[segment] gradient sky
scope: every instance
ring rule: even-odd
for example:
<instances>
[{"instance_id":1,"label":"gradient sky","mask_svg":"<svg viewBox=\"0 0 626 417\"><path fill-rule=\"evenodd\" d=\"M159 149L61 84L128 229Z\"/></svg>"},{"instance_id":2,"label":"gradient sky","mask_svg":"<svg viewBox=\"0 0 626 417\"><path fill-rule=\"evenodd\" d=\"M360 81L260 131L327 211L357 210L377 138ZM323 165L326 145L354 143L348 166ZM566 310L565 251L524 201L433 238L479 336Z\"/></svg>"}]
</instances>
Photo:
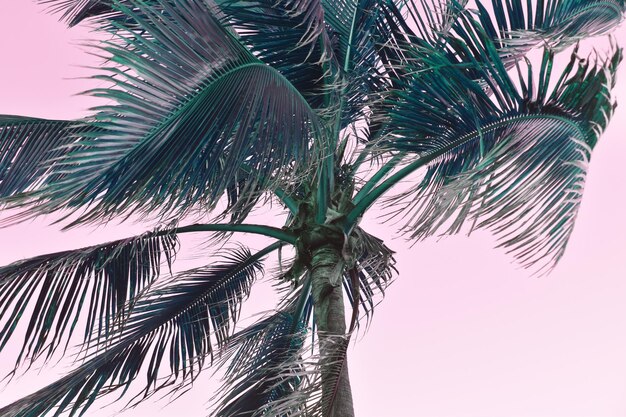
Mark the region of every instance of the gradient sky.
<instances>
[{"instance_id":1,"label":"gradient sky","mask_svg":"<svg viewBox=\"0 0 626 417\"><path fill-rule=\"evenodd\" d=\"M375 213L363 222L367 230L388 239L388 245L397 251L399 278L392 284L383 303L377 308L372 326L349 350L356 412L358 417L626 417L626 217L625 213L626 154L626 66L621 69L615 95L623 102L593 155L584 198L577 225L564 259L552 274L538 279L520 269L500 250L493 249L494 241L485 233L431 240L409 247L402 238L391 239L393 228L377 225ZM96 85L93 81L75 79L92 73L84 67L99 62L78 45L90 35L85 28L67 29L30 0L0 0L0 114L17 114L53 118L74 118L86 114L86 109L98 103L92 98L74 94ZM95 243L144 231L146 226L128 225L62 233L40 221L0 230L0 264L47 252ZM193 391L165 409L166 402L149 402L122 415L129 416L205 416L205 404L215 389L210 370L202 375ZM0 406L31 392L68 368L64 363L55 369L24 377L0 393ZM97 417L116 415L123 402L101 410L93 407L86 415ZM245 309L250 315L264 303L263 296L269 294L261 288ZM626 30L623 26L614 36L626 46ZM590 42L601 49L608 43L605 38ZM9 350L0 363L14 360Z\"/></svg>"}]
</instances>

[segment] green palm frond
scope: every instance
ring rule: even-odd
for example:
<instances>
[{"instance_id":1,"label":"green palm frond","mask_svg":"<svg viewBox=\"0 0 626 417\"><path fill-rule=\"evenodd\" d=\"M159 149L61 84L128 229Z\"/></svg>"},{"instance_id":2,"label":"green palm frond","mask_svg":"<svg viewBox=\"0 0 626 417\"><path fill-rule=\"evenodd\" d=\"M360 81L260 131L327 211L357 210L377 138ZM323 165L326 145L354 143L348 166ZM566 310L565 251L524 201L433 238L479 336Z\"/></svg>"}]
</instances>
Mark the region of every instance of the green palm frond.
<instances>
[{"instance_id":1,"label":"green palm frond","mask_svg":"<svg viewBox=\"0 0 626 417\"><path fill-rule=\"evenodd\" d=\"M0 115L0 202L8 197L36 188L44 182L50 169L50 163L65 154L69 145L78 140L84 132L94 129L78 122L59 120L49 120L18 116Z\"/></svg>"},{"instance_id":2,"label":"green palm frond","mask_svg":"<svg viewBox=\"0 0 626 417\"><path fill-rule=\"evenodd\" d=\"M305 355L307 327L312 315L312 303L308 290L302 290L291 295L292 301L268 317L234 335L222 354L221 363L229 363L220 396L216 398L215 416L225 417L236 416L243 416L277 415L274 409L277 403L282 403L287 398L296 395L304 381L302 375L306 365L303 359ZM290 416L306 410L306 399L293 405Z\"/></svg>"},{"instance_id":3,"label":"green palm frond","mask_svg":"<svg viewBox=\"0 0 626 417\"><path fill-rule=\"evenodd\" d=\"M342 110L342 127L357 118L372 92L378 92L387 87L376 45L384 43L389 31L384 20L385 14L378 11L386 9L386 2L369 0L363 1L328 2L313 0L295 2L262 0L251 2L241 2L234 0L226 0L219 3L221 10L256 56L281 72L323 116L337 111L342 95L344 99Z\"/></svg>"},{"instance_id":4,"label":"green palm frond","mask_svg":"<svg viewBox=\"0 0 626 417\"><path fill-rule=\"evenodd\" d=\"M541 0L533 3L520 0L476 0L479 20L489 37L497 43L499 49L506 49L512 47L524 48L539 44L547 44L554 48L562 48L573 44L583 38L605 34L611 31L621 22L626 11L626 4L624 0ZM490 4L493 9L493 13L489 13L486 4Z\"/></svg>"},{"instance_id":5,"label":"green palm frond","mask_svg":"<svg viewBox=\"0 0 626 417\"><path fill-rule=\"evenodd\" d=\"M327 357L324 365L321 364L321 355L305 350L300 357L293 356L276 367L276 374L264 376L270 378L277 374L279 375L274 381L275 385L265 384L265 392L273 395L271 402L267 402L262 409L252 413L242 414L244 416L262 416L281 417L285 416L302 417L323 417L329 415L335 403L335 392L338 386L340 372L345 371L347 344L348 340L343 337L337 342L342 344L338 354L329 361ZM325 385L322 379L322 372L328 376L328 391L324 390ZM254 404L253 399L249 404L243 403L249 406ZM266 397L261 396L262 402L266 401Z\"/></svg>"},{"instance_id":6,"label":"green palm frond","mask_svg":"<svg viewBox=\"0 0 626 417\"><path fill-rule=\"evenodd\" d=\"M485 42L494 43L507 68L511 67L531 49L538 46L547 46L555 50L561 50L576 43L581 39L610 33L620 24L626 11L626 3L622 0L541 0L537 1L515 0L407 0L400 3L399 9L406 15L405 19L397 19L410 44L423 46L425 43L447 53L452 61L471 62L472 58L467 56L466 48L469 47L474 55L477 50L486 48ZM467 23L475 20L477 24Z\"/></svg>"},{"instance_id":7,"label":"green palm frond","mask_svg":"<svg viewBox=\"0 0 626 417\"><path fill-rule=\"evenodd\" d=\"M429 12L430 18L421 23L425 27L421 32L431 45L448 51L452 59L455 55L460 62L467 62L465 47L469 46L474 51L485 48L484 42L493 42L507 67L511 66L531 49L537 46L547 46L555 50L561 50L585 38L609 33L620 24L626 11L626 3L622 0L542 0L534 2L519 0L474 0L470 2L458 0L422 0L422 3L440 3L434 7L438 12ZM475 20L481 25L479 30L477 25L469 24L467 20Z\"/></svg>"},{"instance_id":8,"label":"green palm frond","mask_svg":"<svg viewBox=\"0 0 626 417\"><path fill-rule=\"evenodd\" d=\"M97 398L122 387L126 391L133 380L140 374L143 365L147 365L146 382L143 398L160 389L194 379L202 368L207 357L211 357L214 347L210 336L214 335L217 346L223 345L229 337L231 324L236 322L241 301L248 296L251 286L262 269L261 259L282 244L276 243L255 254L244 248L229 251L224 254L224 261L182 273L141 297L133 304L129 318L124 322L124 326L105 341L101 341L96 348L77 369L58 381L1 409L0 415L10 417L30 417L43 416L56 409L56 414L66 410L72 415L78 413L82 415ZM169 357L169 376L162 380L163 364Z\"/></svg>"},{"instance_id":9,"label":"green palm frond","mask_svg":"<svg viewBox=\"0 0 626 417\"><path fill-rule=\"evenodd\" d=\"M223 387L213 399L214 416L319 417L351 415L352 404L347 369L347 349L360 324L368 324L396 274L394 251L358 225L367 210L408 176L421 173L411 187L386 200L389 215L414 242L434 235L486 229L524 266L542 273L551 270L564 253L581 201L589 159L615 108L612 92L622 51L614 46L608 58L578 56L578 46L560 75L554 55L585 37L609 33L626 15L626 0L39 0L71 26L84 22L93 26L103 40L92 46L104 61L93 78L104 86L85 92L111 103L94 108L90 117L70 122L0 115L0 205L20 211L0 224L62 212L60 222L70 219L68 227L129 217L157 219L168 226L143 235L76 250L48 254L0 267L0 351L6 352L18 334L25 332L15 365L45 363L76 342L75 369L56 382L0 409L2 417L36 417L86 414L97 398L115 392L131 396L130 407L165 389L174 394L186 391L207 366L226 365ZM171 266L178 249L177 235L194 232L216 233L206 244L223 244L236 232L262 235L278 241L255 253L242 246L221 251L208 265L172 275ZM283 301L259 321L243 330L236 329L242 305L263 270L264 257L286 244L294 246L275 277ZM284 227L243 223L254 208L278 201L289 210ZM210 214L210 223L176 226L184 217ZM533 64L525 55L533 48L543 48L541 63ZM344 295L351 303L352 317L345 320ZM167 263L171 276L162 278Z\"/></svg>"},{"instance_id":10,"label":"green palm frond","mask_svg":"<svg viewBox=\"0 0 626 417\"><path fill-rule=\"evenodd\" d=\"M339 335L334 343L342 344L337 357L321 359L316 342L311 345L306 343L309 322L312 318L313 303L309 291L309 277L304 282L298 291L294 291L277 311L233 336L223 353L221 364L229 363L220 395L215 397L215 416L225 417L236 416L268 416L276 417L283 416L322 417L332 406L334 395L332 390L325 391L322 386L322 372L326 372L332 385L337 383L339 374L346 360L346 350L349 339Z\"/></svg>"},{"instance_id":11,"label":"green palm frond","mask_svg":"<svg viewBox=\"0 0 626 417\"><path fill-rule=\"evenodd\" d=\"M321 0L324 10L325 20L329 27L334 41L338 60L342 68L349 67L356 54L358 54L359 46L363 47L364 38L358 39L366 34L361 32L364 28L372 33L375 29L374 23L377 15L376 6L381 6L383 2L375 0L347 0L335 1Z\"/></svg>"},{"instance_id":12,"label":"green palm frond","mask_svg":"<svg viewBox=\"0 0 626 417\"><path fill-rule=\"evenodd\" d=\"M269 0L259 0L242 2L237 0L223 0L218 3L225 22L236 30L242 40L259 59L276 69L291 82L313 108L319 111L330 103L325 103L325 82L334 59L329 37L324 22L324 12L319 0L292 1L288 0L275 1Z\"/></svg>"},{"instance_id":13,"label":"green palm frond","mask_svg":"<svg viewBox=\"0 0 626 417\"><path fill-rule=\"evenodd\" d=\"M214 3L219 6L220 18L225 25L235 28L242 40L258 58L280 71L303 95L315 109L323 105L323 87L324 70L321 65L332 56L328 35L325 29L322 5L318 0L295 1L258 1L218 0ZM102 17L119 20L124 15L116 10L112 0L41 0L45 3L53 3L52 10L61 13L63 19L71 26L90 18L102 21ZM151 0L145 2L152 7L158 6L158 2ZM119 3L132 6L127 0L120 0Z\"/></svg>"},{"instance_id":14,"label":"green palm frond","mask_svg":"<svg viewBox=\"0 0 626 417\"><path fill-rule=\"evenodd\" d=\"M380 0L353 0L331 1L322 0L325 18L333 45L337 64L338 77L337 86L341 99L340 108L341 128L345 127L363 115L369 105L378 99L381 92L385 91L390 87L384 64L384 57L380 46L391 42L396 35L394 23L387 20L390 15L389 9L394 9L394 3Z\"/></svg>"},{"instance_id":15,"label":"green palm frond","mask_svg":"<svg viewBox=\"0 0 626 417\"><path fill-rule=\"evenodd\" d=\"M125 25L132 25L136 23L133 17L119 9L118 5L122 5L131 9L138 13L142 7L148 7L159 9L159 0L142 0L140 3L133 0L36 0L41 4L46 5L50 12L60 15L60 20L64 21L69 27L72 27L85 22L94 23L96 26L105 27L109 30L115 30L115 26L110 22L124 22Z\"/></svg>"},{"instance_id":16,"label":"green palm frond","mask_svg":"<svg viewBox=\"0 0 626 417\"><path fill-rule=\"evenodd\" d=\"M526 75L519 75L519 90L492 43L485 42L480 61L475 60L471 70L450 61L447 56L432 49L416 48L414 76L406 80L405 89L397 92L389 103L389 113L394 129L383 145L420 156L402 172L432 162L419 186L402 196L412 195L411 202L402 210L408 217L407 229L413 239L421 239L444 229L446 233L456 233L466 221L478 222L476 227L492 229L500 239L501 244L516 256L524 266L552 267L562 254L573 227L590 153L614 109L611 93L616 69L622 57L620 49L605 61L582 60L574 56L555 86L550 89L549 84L554 58L549 50L545 51L540 71L534 75L530 64ZM473 81L478 72L483 82Z\"/></svg>"},{"instance_id":17,"label":"green palm frond","mask_svg":"<svg viewBox=\"0 0 626 417\"><path fill-rule=\"evenodd\" d=\"M234 224L243 222L253 210L256 205L261 201L264 196L264 188L255 179L253 173L248 170L242 170L237 182L229 185L226 189L225 193L227 201L226 208L220 216L230 216L230 223Z\"/></svg>"},{"instance_id":18,"label":"green palm frond","mask_svg":"<svg viewBox=\"0 0 626 417\"><path fill-rule=\"evenodd\" d=\"M175 4L168 0L155 1L156 7L137 0L129 0L124 3L141 10L134 10L116 2L115 9L132 18L134 23L128 27L121 21L111 21L114 39L99 46L117 65L106 68L107 74L95 78L113 82L114 88L92 90L91 94L116 101L117 105L101 107L92 124L104 131L78 142L70 153L55 165L54 171L64 176L36 194L34 210L39 213L65 208L76 209L89 205L88 211L79 218L79 222L107 218L115 214L157 212L164 216L182 216L191 210L212 208L228 187L239 183L243 166L257 174L248 185L248 191L271 187L272 179L283 174L293 175L300 167L310 169L314 150L323 138L316 114L289 81L276 70L258 60L215 17L208 2L186 0Z\"/></svg>"},{"instance_id":19,"label":"green palm frond","mask_svg":"<svg viewBox=\"0 0 626 417\"><path fill-rule=\"evenodd\" d=\"M441 37L446 36L460 13L464 12L469 0L403 0L398 2L398 10L397 14L401 14L397 21L403 26L403 31L407 36L411 43L418 44L425 42L431 45L435 45L440 42Z\"/></svg>"},{"instance_id":20,"label":"green palm frond","mask_svg":"<svg viewBox=\"0 0 626 417\"><path fill-rule=\"evenodd\" d=\"M355 277L348 270L344 274L344 289L353 309L357 314L354 320L364 317L369 325L372 318L376 305L381 302L387 288L392 282L394 275L397 271L394 266L395 260L393 256L394 252L385 245L381 240L357 226L354 231L354 246L356 254L354 267ZM354 305L356 299L359 305ZM355 321L356 326L360 322Z\"/></svg>"},{"instance_id":21,"label":"green palm frond","mask_svg":"<svg viewBox=\"0 0 626 417\"><path fill-rule=\"evenodd\" d=\"M54 253L16 262L0 269L0 351L7 346L20 322L28 322L23 344L17 360L18 364L25 360L34 360L45 353L48 360L63 340L69 341L80 318L86 319L84 338L86 344L97 341L113 332L115 323L129 313L128 304L149 287L160 275L163 261L170 265L177 248L177 238L175 232L163 230L85 248Z\"/></svg>"},{"instance_id":22,"label":"green palm frond","mask_svg":"<svg viewBox=\"0 0 626 417\"><path fill-rule=\"evenodd\" d=\"M61 19L67 22L68 26L74 26L87 19L97 16L107 15L113 13L112 4L114 0L38 0L40 3L48 5L51 11L61 14Z\"/></svg>"}]
</instances>

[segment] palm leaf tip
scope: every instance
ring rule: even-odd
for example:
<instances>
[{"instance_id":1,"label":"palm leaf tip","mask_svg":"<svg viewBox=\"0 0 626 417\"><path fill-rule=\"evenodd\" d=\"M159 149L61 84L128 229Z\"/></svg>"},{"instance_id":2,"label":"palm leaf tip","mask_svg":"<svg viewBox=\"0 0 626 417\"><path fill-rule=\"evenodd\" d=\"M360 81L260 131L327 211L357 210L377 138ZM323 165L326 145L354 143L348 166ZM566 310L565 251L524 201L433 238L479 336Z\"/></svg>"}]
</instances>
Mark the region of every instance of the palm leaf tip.
<instances>
[{"instance_id":1,"label":"palm leaf tip","mask_svg":"<svg viewBox=\"0 0 626 417\"><path fill-rule=\"evenodd\" d=\"M68 152L69 147L83 135L92 129L80 121L50 120L20 116L0 115L0 204L19 204L20 198L11 198L39 188L51 179L50 174L51 168L55 161Z\"/></svg>"},{"instance_id":2,"label":"palm leaf tip","mask_svg":"<svg viewBox=\"0 0 626 417\"><path fill-rule=\"evenodd\" d=\"M18 364L26 360L33 361L45 354L48 360L63 341L69 342L80 317L85 320L84 343L88 345L110 334L114 327L129 313L128 304L153 283L159 276L164 263L170 264L177 250L176 234L163 230L134 237L85 248L54 253L16 262L0 269L0 318L3 324L0 334L0 350L7 346L19 324L27 323L23 346L17 359Z\"/></svg>"},{"instance_id":3,"label":"palm leaf tip","mask_svg":"<svg viewBox=\"0 0 626 417\"><path fill-rule=\"evenodd\" d=\"M114 15L115 11L113 6L116 1L124 1L122 0L36 0L41 4L46 5L48 10L53 13L60 15L60 20L64 21L69 27L75 26L86 20Z\"/></svg>"},{"instance_id":4,"label":"palm leaf tip","mask_svg":"<svg viewBox=\"0 0 626 417\"><path fill-rule=\"evenodd\" d=\"M571 0L569 1L561 1L552 14L547 14L546 19L553 32L557 33L562 38L568 37L572 40L576 40L583 37L603 35L610 32L614 29L623 21L626 10L626 3L622 0Z\"/></svg>"},{"instance_id":5,"label":"palm leaf tip","mask_svg":"<svg viewBox=\"0 0 626 417\"><path fill-rule=\"evenodd\" d=\"M493 39L505 48L509 45L522 45L542 42L550 45L554 48L563 48L573 44L582 38L608 34L620 24L626 11L626 3L622 0L549 0L530 3L524 6L521 0L514 0L510 2L504 2L500 0L494 0L490 2L494 12L490 14L484 0L477 0L478 9L476 13L480 22Z\"/></svg>"}]
</instances>

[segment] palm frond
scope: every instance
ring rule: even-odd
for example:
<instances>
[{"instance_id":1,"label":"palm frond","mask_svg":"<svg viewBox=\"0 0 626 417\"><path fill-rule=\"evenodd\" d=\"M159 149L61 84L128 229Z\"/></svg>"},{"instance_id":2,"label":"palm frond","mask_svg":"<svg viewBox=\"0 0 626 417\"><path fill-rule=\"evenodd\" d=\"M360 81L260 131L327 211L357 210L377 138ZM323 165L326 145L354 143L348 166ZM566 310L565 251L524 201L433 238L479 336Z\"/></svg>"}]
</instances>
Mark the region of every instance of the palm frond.
<instances>
[{"instance_id":1,"label":"palm frond","mask_svg":"<svg viewBox=\"0 0 626 417\"><path fill-rule=\"evenodd\" d=\"M267 36L280 31L288 40L281 45L290 50L315 43L324 31L324 24L323 11L318 0L284 1L272 4L262 1L248 1L244 3L231 0L217 0L213 2L218 6L225 23L237 28L243 37L250 36L265 45L271 50L278 46L271 42L267 42L261 37L257 37L258 32L263 32ZM87 19L94 19L96 24L102 24L109 20L124 17L123 13L115 7L116 3L129 7L133 7L133 3L126 0L38 0L43 4L48 4L51 12L61 14L61 19L67 22L69 26L73 26ZM262 53L266 48L253 42L252 46L255 52ZM158 5L158 1L152 0L144 0L144 4L154 7ZM278 49L273 52L280 53Z\"/></svg>"},{"instance_id":2,"label":"palm frond","mask_svg":"<svg viewBox=\"0 0 626 417\"><path fill-rule=\"evenodd\" d=\"M539 74L534 76L530 63L527 72L519 70L521 88L516 87L492 43L484 42L487 48L479 52L483 59L474 61L470 72L466 66L454 65L445 54L432 49L416 48L414 75L390 103L390 118L395 129L385 142L385 146L420 155L414 166L420 166L433 161L420 184L411 191L412 200L402 211L408 216L407 229L415 240L427 237L442 229L447 233L456 233L467 220L478 222L476 226L494 231L503 245L527 267L551 268L561 256L571 232L580 201L588 158L615 107L611 94L615 73L622 56L619 49L606 61L580 59L575 55L550 93L549 84L554 58L550 49L545 51ZM474 81L475 74L481 74L481 82ZM472 56L468 46L467 55Z\"/></svg>"},{"instance_id":3,"label":"palm frond","mask_svg":"<svg viewBox=\"0 0 626 417\"><path fill-rule=\"evenodd\" d=\"M525 49L533 45L542 44L561 49L575 43L583 38L605 34L616 28L623 18L626 7L624 0L542 0L535 2L525 2L521 0L490 0L486 1L476 0L478 18L481 24L491 39L497 43L499 49L504 50L512 47ZM494 12L490 13L485 5L489 3Z\"/></svg>"},{"instance_id":4,"label":"palm frond","mask_svg":"<svg viewBox=\"0 0 626 417\"><path fill-rule=\"evenodd\" d=\"M80 122L57 120L49 120L18 116L0 115L0 200L38 187L44 182L50 169L50 163L65 154L69 145L77 140L85 131L91 129Z\"/></svg>"},{"instance_id":5,"label":"palm frond","mask_svg":"<svg viewBox=\"0 0 626 417\"><path fill-rule=\"evenodd\" d=\"M312 302L309 292L301 287L300 291L290 294L290 300L279 310L255 324L239 332L231 339L220 360L222 364L229 363L220 395L216 399L215 416L223 417L238 416L263 416L277 415L274 409L276 405L297 394L304 382L303 373L306 365L303 359L305 355L307 327L312 315ZM306 409L306 398L300 398L305 399L290 406L290 415L296 415Z\"/></svg>"},{"instance_id":6,"label":"palm frond","mask_svg":"<svg viewBox=\"0 0 626 417\"><path fill-rule=\"evenodd\" d=\"M334 41L336 42L337 58L342 68L353 59L355 51L355 47L358 43L357 38L365 34L360 33L359 29L366 29L370 31L374 28L373 22L368 19L376 18L376 14L375 5L383 2L364 0L346 0L334 1L322 0L322 4L324 8L324 16L333 36Z\"/></svg>"},{"instance_id":7,"label":"palm frond","mask_svg":"<svg viewBox=\"0 0 626 417\"><path fill-rule=\"evenodd\" d=\"M383 73L375 48L376 40L382 43L380 29L383 15L377 12L377 8L385 7L385 1L364 1L326 2L317 0L289 1L278 1L261 0L250 2L241 2L234 0L220 1L220 9L257 57L278 70L298 89L319 114L331 116L338 111L340 96L347 97L341 110L344 115L342 126L357 118L369 93L378 92L385 87Z\"/></svg>"},{"instance_id":8,"label":"palm frond","mask_svg":"<svg viewBox=\"0 0 626 417\"><path fill-rule=\"evenodd\" d=\"M395 21L389 20L396 3L378 0L352 0L330 1L322 0L325 18L334 48L339 71L337 84L342 98L341 115L341 128L345 127L364 115L368 105L379 99L379 95L390 87L386 73L388 69L384 65L386 56L381 52L381 45L386 45L394 42L395 37L400 35Z\"/></svg>"},{"instance_id":9,"label":"palm frond","mask_svg":"<svg viewBox=\"0 0 626 417\"><path fill-rule=\"evenodd\" d=\"M464 48L468 46L474 50L485 48L484 42L493 42L507 67L511 67L531 49L537 46L546 46L555 50L561 50L585 38L609 33L620 24L626 11L626 3L622 0L542 0L534 2L519 0L426 0L420 0L423 7L421 11L414 7L411 15L421 29L420 33L430 44L448 52L450 57L456 57L461 62L468 62ZM423 12L429 8L427 3L433 3L431 7L434 11ZM468 24L468 20L475 20L480 25ZM420 20L420 11L429 18Z\"/></svg>"},{"instance_id":10,"label":"palm frond","mask_svg":"<svg viewBox=\"0 0 626 417\"><path fill-rule=\"evenodd\" d=\"M67 22L68 26L74 26L86 19L93 17L114 12L111 7L112 1L110 0L39 0L39 3L44 4L48 4L51 11L57 13L61 13L61 19Z\"/></svg>"},{"instance_id":11,"label":"palm frond","mask_svg":"<svg viewBox=\"0 0 626 417\"><path fill-rule=\"evenodd\" d=\"M255 206L262 199L265 189L256 181L254 173L248 170L242 170L237 182L229 185L226 189L225 193L227 200L226 208L222 216L230 215L229 223L233 224L243 222L253 210Z\"/></svg>"},{"instance_id":12,"label":"palm frond","mask_svg":"<svg viewBox=\"0 0 626 417\"><path fill-rule=\"evenodd\" d=\"M237 0L223 0L218 3L225 22L236 30L242 40L258 58L283 74L318 112L325 106L325 82L334 58L329 36L325 26L323 9L319 0L303 0L299 1L285 0L276 1L270 0L259 0L242 2Z\"/></svg>"},{"instance_id":13,"label":"palm frond","mask_svg":"<svg viewBox=\"0 0 626 417\"><path fill-rule=\"evenodd\" d=\"M62 251L16 262L0 269L0 350L6 347L21 322L28 322L23 344L16 363L29 359L34 360L45 353L48 360L62 341L69 341L80 318L86 319L84 341L88 344L112 333L114 324L129 313L128 304L155 281L161 273L163 259L170 265L177 248L177 236L172 231L161 230L130 238L75 250Z\"/></svg>"},{"instance_id":14,"label":"palm frond","mask_svg":"<svg viewBox=\"0 0 626 417\"><path fill-rule=\"evenodd\" d=\"M248 183L249 190L271 187L273 177L310 168L316 144L323 139L316 114L289 81L276 70L255 58L213 14L215 7L204 1L184 1L158 0L148 3L138 0L126 0L123 4L115 2L113 8L133 20L132 25L120 20L109 21L114 39L99 46L115 65L105 68L106 74L96 77L113 83L112 88L91 90L91 94L116 101L117 105L100 107L93 124L103 130L77 143L69 154L55 165L54 171L63 174L63 179L47 186L35 196L33 210L38 213L67 208L75 210L89 206L76 222L102 220L114 215L157 212L164 216L181 216L193 210L212 208L228 187L239 183L243 166L255 173L255 180Z\"/></svg>"},{"instance_id":15,"label":"palm frond","mask_svg":"<svg viewBox=\"0 0 626 417\"><path fill-rule=\"evenodd\" d=\"M382 240L364 231L361 227L356 227L353 232L353 241L355 254L354 265L357 281L352 277L348 271L344 272L344 288L354 311L358 313L354 320L359 320L361 315L370 324L376 305L382 301L387 287L391 284L394 275L397 271L394 266L395 260L393 256L394 252L385 245ZM358 325L359 321L354 322Z\"/></svg>"},{"instance_id":16,"label":"palm frond","mask_svg":"<svg viewBox=\"0 0 626 417\"><path fill-rule=\"evenodd\" d=\"M322 357L316 349L304 349L300 356L291 356L275 367L274 375L266 375L267 381L274 384L266 384L257 404L263 404L262 408L258 409L254 412L243 413L242 416L253 416L282 417L286 416L299 417L322 417L330 414L334 406L336 397L336 391L341 373L347 371L346 361L347 357L346 353L349 339L339 336L340 340L335 341L341 345L333 358ZM249 403L244 402L244 409L255 404L254 400ZM323 382L322 374L324 374L327 382ZM251 395L255 395L258 391L252 391Z\"/></svg>"},{"instance_id":17,"label":"palm frond","mask_svg":"<svg viewBox=\"0 0 626 417\"><path fill-rule=\"evenodd\" d=\"M126 0L37 0L39 4L47 5L48 10L53 13L60 15L60 20L65 21L70 28L86 21L91 21L97 25L106 24L107 21L116 21L122 20L129 24L133 22L132 17L126 15L117 8L115 4L123 4L128 7L138 10L138 6ZM152 7L158 7L158 0L144 0L144 3Z\"/></svg>"},{"instance_id":18,"label":"palm frond","mask_svg":"<svg viewBox=\"0 0 626 417\"><path fill-rule=\"evenodd\" d=\"M328 414L334 399L333 389L323 390L322 373L328 378L328 387L332 388L337 382L342 369L345 365L347 346L350 338L342 335L331 341L327 338L326 342L339 343L340 347L333 358L322 358L319 353L319 342L306 343L307 326L312 317L313 302L309 290L308 276L298 291L292 292L277 311L233 336L223 353L221 364L229 363L219 398L215 397L215 411L212 415L223 417L238 416L247 416L284 417L282 416L320 417Z\"/></svg>"},{"instance_id":19,"label":"palm frond","mask_svg":"<svg viewBox=\"0 0 626 417\"><path fill-rule=\"evenodd\" d=\"M458 18L459 14L465 11L468 4L468 0L404 0L399 2L398 11L404 12L399 20L403 23L404 31L410 39L411 43L420 44L426 42L432 46L438 44L442 38L448 35L452 26Z\"/></svg>"},{"instance_id":20,"label":"palm frond","mask_svg":"<svg viewBox=\"0 0 626 417\"><path fill-rule=\"evenodd\" d=\"M214 397L214 416L251 416L281 417L285 416L320 417L327 415L332 408L339 379L346 368L347 349L351 335L324 336L322 341L313 337L308 344L306 338L313 315L313 299L310 291L311 285L310 276L306 276L298 289L287 295L277 310L257 323L237 333L222 352L220 364L229 364L220 394ZM326 349L334 345L332 357L320 354L320 343L325 343Z\"/></svg>"},{"instance_id":21,"label":"palm frond","mask_svg":"<svg viewBox=\"0 0 626 417\"><path fill-rule=\"evenodd\" d=\"M222 262L182 273L137 300L132 307L130 316L119 331L109 336L108 340L102 341L83 364L64 378L28 396L0 409L0 414L9 417L27 417L43 416L54 410L58 413L67 410L72 416L80 411L81 416L97 398L123 387L125 392L141 371L143 364L147 364L146 383L143 398L161 388L194 379L202 368L207 357L211 357L214 348L210 336L215 335L215 342L219 347L227 341L232 323L236 321L241 301L248 296L251 287L262 267L260 259L280 246L278 242L255 254L244 248L227 252ZM170 374L164 381L159 378L163 371L162 364L168 357Z\"/></svg>"},{"instance_id":22,"label":"palm frond","mask_svg":"<svg viewBox=\"0 0 626 417\"><path fill-rule=\"evenodd\" d=\"M542 47L546 46L556 51L562 50L584 38L608 34L620 24L626 11L626 3L622 0L542 0L536 1L512 0L405 0L399 8L405 12L403 17L397 19L408 41L416 46L427 44L448 54L450 60L454 62L467 63L479 57L475 52L486 47L485 42L494 43L507 69L511 67L529 51L537 46ZM468 46L474 56L468 58ZM401 42L399 49L404 49Z\"/></svg>"}]
</instances>

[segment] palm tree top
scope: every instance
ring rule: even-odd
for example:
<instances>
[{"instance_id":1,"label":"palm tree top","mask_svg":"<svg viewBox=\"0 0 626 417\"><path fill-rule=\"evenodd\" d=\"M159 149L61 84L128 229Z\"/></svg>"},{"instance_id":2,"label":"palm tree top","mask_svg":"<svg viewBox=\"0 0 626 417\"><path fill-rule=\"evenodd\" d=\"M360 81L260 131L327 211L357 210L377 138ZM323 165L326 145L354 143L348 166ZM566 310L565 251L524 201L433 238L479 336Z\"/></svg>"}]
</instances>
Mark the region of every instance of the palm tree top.
<instances>
[{"instance_id":1,"label":"palm tree top","mask_svg":"<svg viewBox=\"0 0 626 417\"><path fill-rule=\"evenodd\" d=\"M160 227L142 235L77 250L44 255L0 268L1 350L23 325L27 333L15 365L54 358L58 347L83 333L79 366L61 380L0 409L7 416L42 416L54 410L83 413L99 396L128 386L145 371L147 388L134 399L145 399L160 389L185 389L203 368L215 362L228 363L223 392L214 411L216 415L351 415L352 405L345 359L347 346L362 317L368 320L394 274L393 251L361 227L360 220L375 203L381 202L411 240L475 229L489 229L520 264L536 273L550 272L564 253L580 205L589 159L616 106L611 93L623 51L614 44L606 56L581 58L575 45L568 65L557 74L554 56L588 37L606 34L622 21L626 7L623 0L456 1L328 0L277 1L201 0L42 0L70 26L88 23L107 38L92 45L104 62L93 78L108 85L86 92L111 102L92 109L92 115L78 120L49 120L19 116L0 116L0 204L20 211L4 224L54 213L67 228L137 217L151 217ZM241 246L217 252L206 266L179 273L171 272L180 236L188 233L210 234L212 244L224 244L240 233L262 234L274 241L257 253ZM280 253L276 285L282 289L276 310L251 327L235 332L240 306L273 253ZM254 209L270 203L287 215L283 227L248 223ZM343 294L353 307L351 317L344 319ZM538 61L526 58L532 49L542 51ZM397 187L405 179L415 180L407 190ZM76 332L78 322L85 322L84 332ZM316 331L319 339L305 337Z\"/></svg>"}]
</instances>

